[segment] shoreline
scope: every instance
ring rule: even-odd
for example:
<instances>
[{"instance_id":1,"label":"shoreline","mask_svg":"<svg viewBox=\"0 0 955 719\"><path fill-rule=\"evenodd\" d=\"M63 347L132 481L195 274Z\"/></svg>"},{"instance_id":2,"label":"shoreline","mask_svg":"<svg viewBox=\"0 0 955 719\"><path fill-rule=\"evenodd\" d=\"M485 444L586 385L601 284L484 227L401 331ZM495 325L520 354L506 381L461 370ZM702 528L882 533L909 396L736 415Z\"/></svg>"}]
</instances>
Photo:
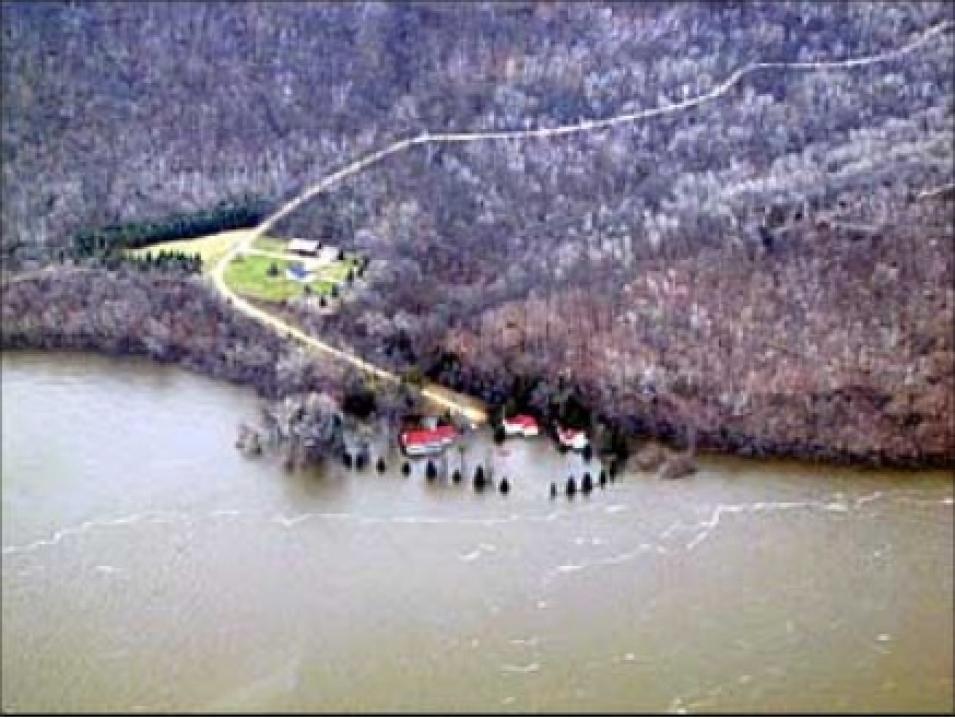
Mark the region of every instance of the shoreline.
<instances>
[{"instance_id":1,"label":"shoreline","mask_svg":"<svg viewBox=\"0 0 955 719\"><path fill-rule=\"evenodd\" d=\"M894 457L880 450L858 453L827 446L820 442L809 443L800 441L784 442L737 433L730 433L724 437L717 433L701 431L696 436L696 455L720 458L806 463L861 470L940 471L955 469L955 457L934 454L918 457ZM42 346L10 345L4 341L0 346L1 353L35 352L54 354L81 353L116 359L132 359L184 370L217 381L224 381L231 385L251 390L259 401L275 400L265 388L245 379L207 371L204 367L191 362L153 357L144 352L126 351L118 352L83 344L58 344ZM630 425L643 427L640 431L629 431L624 427L625 439L630 447L656 442L672 449L682 449L685 445L685 437L674 427L658 422L658 431L649 430L652 425L646 417L630 417Z\"/></svg>"},{"instance_id":2,"label":"shoreline","mask_svg":"<svg viewBox=\"0 0 955 719\"><path fill-rule=\"evenodd\" d=\"M780 439L769 434L759 435L733 428L728 422L717 420L715 428L703 428L691 420L680 422L675 420L673 412L654 415L649 412L623 411L609 423L617 427L630 445L655 441L677 450L684 450L689 443L687 428L691 426L696 453L706 452L740 458L788 460L871 469L955 470L955 446L948 445L943 452L894 453L886 447L874 447L861 450L846 449L814 438L795 437L791 439ZM479 397L493 407L496 402L469 387L462 390ZM593 399L596 392L585 390L581 393L585 399ZM804 403L809 397L786 398L795 403ZM598 402L590 402L589 407L599 407ZM598 416L602 414L598 408L593 413ZM767 415L767 423L776 418ZM706 398L701 396L701 401L705 406ZM645 404L657 405L656 401Z\"/></svg>"},{"instance_id":3,"label":"shoreline","mask_svg":"<svg viewBox=\"0 0 955 719\"><path fill-rule=\"evenodd\" d=\"M205 281L166 273L114 272L90 269L78 272L56 266L33 276L7 278L2 284L0 350L63 350L88 351L110 356L139 356L252 388L266 402L312 391L329 396L341 407L354 372L314 353L237 311ZM462 362L454 379L442 379L440 369L426 358L421 378L483 401L491 411L528 409L547 423L558 420L574 425L556 395L571 392L580 416L591 417L579 426L590 425L621 450L655 440L677 449L687 447L692 433L696 450L757 459L784 458L837 465L902 469L955 469L955 449L947 401L918 407L920 424L912 428L882 408L888 395L877 387L846 387L806 396L759 395L747 416L733 416L715 402L713 386L694 394L662 392L651 397L633 394L608 398L605 386L578 384L565 387L544 383L535 402L528 391L507 390L520 376L483 376L477 368ZM922 401L933 388L923 388L911 398ZM401 376L403 367L386 366L387 370ZM611 443L594 441L596 450ZM829 442L820 438L830 430Z\"/></svg>"}]
</instances>

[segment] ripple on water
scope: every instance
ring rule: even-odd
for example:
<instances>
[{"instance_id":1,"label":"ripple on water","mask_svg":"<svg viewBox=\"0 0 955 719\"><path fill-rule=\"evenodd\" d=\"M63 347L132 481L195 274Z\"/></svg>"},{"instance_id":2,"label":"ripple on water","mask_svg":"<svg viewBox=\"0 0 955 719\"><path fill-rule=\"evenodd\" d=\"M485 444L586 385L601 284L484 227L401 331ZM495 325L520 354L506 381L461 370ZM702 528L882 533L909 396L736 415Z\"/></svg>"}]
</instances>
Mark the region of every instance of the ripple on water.
<instances>
[{"instance_id":1,"label":"ripple on water","mask_svg":"<svg viewBox=\"0 0 955 719\"><path fill-rule=\"evenodd\" d=\"M539 662L532 662L525 665L504 664L500 666L501 673L516 674L526 674L538 672L540 670L541 666Z\"/></svg>"},{"instance_id":2,"label":"ripple on water","mask_svg":"<svg viewBox=\"0 0 955 719\"><path fill-rule=\"evenodd\" d=\"M459 560L465 562L471 562L479 558L483 555L489 553L494 553L497 549L495 545L483 542L478 544L475 549L467 553L458 555Z\"/></svg>"},{"instance_id":3,"label":"ripple on water","mask_svg":"<svg viewBox=\"0 0 955 719\"><path fill-rule=\"evenodd\" d=\"M110 565L96 565L94 568L95 571L107 575L114 574L124 571L117 567Z\"/></svg>"}]
</instances>

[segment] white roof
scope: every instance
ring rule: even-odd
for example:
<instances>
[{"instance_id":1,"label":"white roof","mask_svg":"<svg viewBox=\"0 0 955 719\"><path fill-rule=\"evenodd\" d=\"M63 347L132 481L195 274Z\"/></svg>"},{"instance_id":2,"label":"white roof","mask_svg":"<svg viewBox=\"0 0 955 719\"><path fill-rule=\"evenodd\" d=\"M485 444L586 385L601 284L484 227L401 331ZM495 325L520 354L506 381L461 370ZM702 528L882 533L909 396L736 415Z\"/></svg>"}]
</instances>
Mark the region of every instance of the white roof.
<instances>
[{"instance_id":1,"label":"white roof","mask_svg":"<svg viewBox=\"0 0 955 719\"><path fill-rule=\"evenodd\" d=\"M290 251L313 252L317 251L320 242L316 240L309 240L298 238L293 238L289 243L287 249Z\"/></svg>"},{"instance_id":2,"label":"white roof","mask_svg":"<svg viewBox=\"0 0 955 719\"><path fill-rule=\"evenodd\" d=\"M339 248L330 246L324 246L321 251L320 254L321 259L326 262L332 262L338 259L339 252Z\"/></svg>"}]
</instances>

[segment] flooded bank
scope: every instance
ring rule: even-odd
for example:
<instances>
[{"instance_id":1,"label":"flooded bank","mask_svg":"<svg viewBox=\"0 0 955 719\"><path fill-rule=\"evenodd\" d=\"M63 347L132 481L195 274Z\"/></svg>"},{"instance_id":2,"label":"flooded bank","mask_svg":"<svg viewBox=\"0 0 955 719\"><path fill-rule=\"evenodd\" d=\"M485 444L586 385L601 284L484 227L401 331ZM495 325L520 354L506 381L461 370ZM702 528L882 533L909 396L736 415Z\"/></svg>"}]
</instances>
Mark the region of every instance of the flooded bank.
<instances>
[{"instance_id":1,"label":"flooded bank","mask_svg":"<svg viewBox=\"0 0 955 719\"><path fill-rule=\"evenodd\" d=\"M427 481L422 460L404 477L398 454L388 456L386 472L346 470L336 462L321 470L289 474L269 458L247 460L233 448L237 423L256 417L258 402L250 392L167 367L72 354L4 353L2 377L3 710L8 712L223 711L248 712L814 712L908 712L953 710L953 486L950 472L879 472L792 463L705 458L694 477L670 483L633 471L585 496L549 498L549 486L588 470L579 454L560 454L542 438L493 445L484 434L467 447L463 482ZM475 493L468 468L490 460L512 491Z\"/></svg>"}]
</instances>

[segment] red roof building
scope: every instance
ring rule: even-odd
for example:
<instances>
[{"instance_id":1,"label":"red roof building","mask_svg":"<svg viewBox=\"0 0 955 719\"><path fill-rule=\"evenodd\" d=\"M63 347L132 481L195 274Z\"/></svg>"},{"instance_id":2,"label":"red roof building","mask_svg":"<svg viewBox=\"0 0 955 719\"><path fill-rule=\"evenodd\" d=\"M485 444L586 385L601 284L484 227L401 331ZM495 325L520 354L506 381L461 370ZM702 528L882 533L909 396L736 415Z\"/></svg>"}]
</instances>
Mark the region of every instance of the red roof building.
<instances>
[{"instance_id":1,"label":"red roof building","mask_svg":"<svg viewBox=\"0 0 955 719\"><path fill-rule=\"evenodd\" d=\"M561 444L569 448L576 450L583 450L588 446L589 442L584 431L576 429L566 428L558 426L557 431L558 438Z\"/></svg>"},{"instance_id":2,"label":"red roof building","mask_svg":"<svg viewBox=\"0 0 955 719\"><path fill-rule=\"evenodd\" d=\"M400 436L401 446L408 455L425 455L439 452L452 443L457 436L457 432L453 426L440 426L433 429L413 429L402 432Z\"/></svg>"},{"instance_id":3,"label":"red roof building","mask_svg":"<svg viewBox=\"0 0 955 719\"><path fill-rule=\"evenodd\" d=\"M510 436L514 436L518 435L527 437L532 436L537 436L539 433L539 427L535 418L529 415L522 414L509 418L505 418L502 423L505 433Z\"/></svg>"}]
</instances>

